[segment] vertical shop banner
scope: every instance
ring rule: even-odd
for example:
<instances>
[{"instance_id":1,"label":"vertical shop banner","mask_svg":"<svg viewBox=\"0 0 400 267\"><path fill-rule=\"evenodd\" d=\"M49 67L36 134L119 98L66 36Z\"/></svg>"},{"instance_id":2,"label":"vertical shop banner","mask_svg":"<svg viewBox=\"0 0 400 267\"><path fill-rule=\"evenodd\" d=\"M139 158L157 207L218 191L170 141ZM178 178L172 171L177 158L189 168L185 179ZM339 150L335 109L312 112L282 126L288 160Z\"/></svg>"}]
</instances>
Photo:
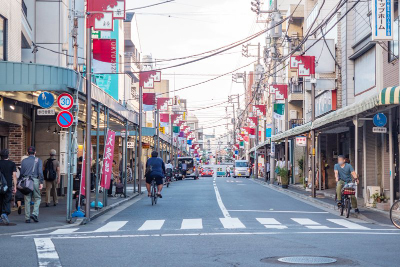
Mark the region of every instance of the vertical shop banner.
<instances>
[{"instance_id":1,"label":"vertical shop banner","mask_svg":"<svg viewBox=\"0 0 400 267\"><path fill-rule=\"evenodd\" d=\"M115 132L108 129L107 138L105 141L105 146L103 160L102 177L101 182L101 186L106 189L109 189L110 187L112 171L112 167L114 154L115 136Z\"/></svg>"},{"instance_id":2,"label":"vertical shop banner","mask_svg":"<svg viewBox=\"0 0 400 267\"><path fill-rule=\"evenodd\" d=\"M93 74L109 74L117 72L117 56L116 39L93 39L93 62L92 64Z\"/></svg>"},{"instance_id":3,"label":"vertical shop banner","mask_svg":"<svg viewBox=\"0 0 400 267\"><path fill-rule=\"evenodd\" d=\"M155 102L155 93L143 93L143 111L152 111L154 110Z\"/></svg>"},{"instance_id":4,"label":"vertical shop banner","mask_svg":"<svg viewBox=\"0 0 400 267\"><path fill-rule=\"evenodd\" d=\"M167 111L168 107L168 102L170 98L157 98L157 110L166 111Z\"/></svg>"},{"instance_id":5,"label":"vertical shop banner","mask_svg":"<svg viewBox=\"0 0 400 267\"><path fill-rule=\"evenodd\" d=\"M393 29L394 24L393 23L394 17L393 19L394 11L394 0L372 0L372 41L389 41L393 40L393 30L399 30L397 29Z\"/></svg>"},{"instance_id":6,"label":"vertical shop banner","mask_svg":"<svg viewBox=\"0 0 400 267\"><path fill-rule=\"evenodd\" d=\"M164 113L160 113L160 125L163 127L167 127L169 124L169 115L168 113L162 114Z\"/></svg>"},{"instance_id":7,"label":"vertical shop banner","mask_svg":"<svg viewBox=\"0 0 400 267\"><path fill-rule=\"evenodd\" d=\"M85 177L86 173L85 166L86 165L85 160L85 154L86 156L85 149L85 141L84 144L84 148L82 158L81 178L80 185L80 191L81 195L85 196L86 192L86 181Z\"/></svg>"}]
</instances>

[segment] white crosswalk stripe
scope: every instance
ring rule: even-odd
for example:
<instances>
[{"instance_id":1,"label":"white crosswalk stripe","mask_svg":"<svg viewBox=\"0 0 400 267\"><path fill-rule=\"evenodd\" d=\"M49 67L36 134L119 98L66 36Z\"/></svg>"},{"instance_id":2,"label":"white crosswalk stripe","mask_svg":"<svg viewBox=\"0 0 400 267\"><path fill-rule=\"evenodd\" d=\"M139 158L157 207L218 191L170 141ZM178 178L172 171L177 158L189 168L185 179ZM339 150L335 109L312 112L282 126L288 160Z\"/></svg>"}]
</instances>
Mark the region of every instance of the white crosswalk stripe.
<instances>
[{"instance_id":1,"label":"white crosswalk stripe","mask_svg":"<svg viewBox=\"0 0 400 267\"><path fill-rule=\"evenodd\" d=\"M110 222L94 231L94 232L98 233L99 232L115 232L117 231L125 225L129 221L112 221L114 222Z\"/></svg>"},{"instance_id":2,"label":"white crosswalk stripe","mask_svg":"<svg viewBox=\"0 0 400 267\"><path fill-rule=\"evenodd\" d=\"M369 228L352 222L344 219L328 219L328 221L329 221L347 228L348 229L366 230L371 229Z\"/></svg>"},{"instance_id":3,"label":"white crosswalk stripe","mask_svg":"<svg viewBox=\"0 0 400 267\"><path fill-rule=\"evenodd\" d=\"M165 221L166 220L148 220L137 230L141 231L150 230L160 230L162 227Z\"/></svg>"},{"instance_id":4,"label":"white crosswalk stripe","mask_svg":"<svg viewBox=\"0 0 400 267\"><path fill-rule=\"evenodd\" d=\"M221 223L222 223L224 228L229 229L243 229L247 227L237 218L230 218L226 217L228 218L220 218Z\"/></svg>"},{"instance_id":5,"label":"white crosswalk stripe","mask_svg":"<svg viewBox=\"0 0 400 267\"><path fill-rule=\"evenodd\" d=\"M329 227L321 225L321 224L314 221L310 219L306 218L292 218L290 219L310 229L329 229Z\"/></svg>"},{"instance_id":6,"label":"white crosswalk stripe","mask_svg":"<svg viewBox=\"0 0 400 267\"><path fill-rule=\"evenodd\" d=\"M285 229L288 227L286 226L281 224L280 222L273 218L256 218L260 223L264 225L265 228L272 229Z\"/></svg>"},{"instance_id":7,"label":"white crosswalk stripe","mask_svg":"<svg viewBox=\"0 0 400 267\"><path fill-rule=\"evenodd\" d=\"M50 233L51 234L70 234L75 232L76 231L80 229L78 228L66 228L64 229L58 229Z\"/></svg>"},{"instance_id":8,"label":"white crosswalk stripe","mask_svg":"<svg viewBox=\"0 0 400 267\"><path fill-rule=\"evenodd\" d=\"M202 219L184 219L182 220L181 229L192 229L190 230L199 229L203 229Z\"/></svg>"}]
</instances>

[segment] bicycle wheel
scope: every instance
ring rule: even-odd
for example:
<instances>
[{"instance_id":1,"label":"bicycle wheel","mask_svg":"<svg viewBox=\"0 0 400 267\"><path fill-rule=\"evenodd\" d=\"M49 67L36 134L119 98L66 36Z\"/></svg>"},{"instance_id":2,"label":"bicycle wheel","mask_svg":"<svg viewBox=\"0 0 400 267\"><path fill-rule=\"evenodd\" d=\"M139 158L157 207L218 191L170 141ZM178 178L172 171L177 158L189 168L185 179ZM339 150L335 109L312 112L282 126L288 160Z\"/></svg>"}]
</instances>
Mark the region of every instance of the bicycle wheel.
<instances>
[{"instance_id":1,"label":"bicycle wheel","mask_svg":"<svg viewBox=\"0 0 400 267\"><path fill-rule=\"evenodd\" d=\"M344 211L345 207L343 199L341 202L340 209L339 207L340 211L340 216L343 216Z\"/></svg>"},{"instance_id":2,"label":"bicycle wheel","mask_svg":"<svg viewBox=\"0 0 400 267\"><path fill-rule=\"evenodd\" d=\"M345 201L345 206L346 218L349 218L351 207L351 203L349 198L346 198Z\"/></svg>"},{"instance_id":3,"label":"bicycle wheel","mask_svg":"<svg viewBox=\"0 0 400 267\"><path fill-rule=\"evenodd\" d=\"M390 218L394 226L400 229L400 202L398 199L392 206L390 210Z\"/></svg>"}]
</instances>

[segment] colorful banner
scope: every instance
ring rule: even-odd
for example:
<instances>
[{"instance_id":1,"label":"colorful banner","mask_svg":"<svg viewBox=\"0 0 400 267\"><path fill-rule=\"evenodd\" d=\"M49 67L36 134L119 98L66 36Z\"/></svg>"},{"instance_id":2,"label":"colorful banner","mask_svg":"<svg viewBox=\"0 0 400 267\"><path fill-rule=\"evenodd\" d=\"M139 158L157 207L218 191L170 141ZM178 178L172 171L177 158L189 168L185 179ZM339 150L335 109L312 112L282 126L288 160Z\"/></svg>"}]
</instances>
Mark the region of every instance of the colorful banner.
<instances>
[{"instance_id":1,"label":"colorful banner","mask_svg":"<svg viewBox=\"0 0 400 267\"><path fill-rule=\"evenodd\" d=\"M143 111L152 111L154 110L155 102L155 93L143 93Z\"/></svg>"},{"instance_id":2,"label":"colorful banner","mask_svg":"<svg viewBox=\"0 0 400 267\"><path fill-rule=\"evenodd\" d=\"M81 174L81 178L80 191L81 195L85 196L86 192L86 181L85 177L86 173L85 167L86 163L85 158L86 153L85 150L85 142L84 140L84 145L83 154L82 159L83 157L82 163Z\"/></svg>"},{"instance_id":3,"label":"colorful banner","mask_svg":"<svg viewBox=\"0 0 400 267\"><path fill-rule=\"evenodd\" d=\"M117 52L116 43L116 39L93 39L93 65L92 63L93 74L109 74L117 72L117 57L116 50Z\"/></svg>"},{"instance_id":4,"label":"colorful banner","mask_svg":"<svg viewBox=\"0 0 400 267\"><path fill-rule=\"evenodd\" d=\"M256 117L251 117L247 118L249 119L251 123L255 126L257 126L258 122L258 118Z\"/></svg>"},{"instance_id":5,"label":"colorful banner","mask_svg":"<svg viewBox=\"0 0 400 267\"><path fill-rule=\"evenodd\" d=\"M159 128L161 133L165 134L165 127L161 127Z\"/></svg>"},{"instance_id":6,"label":"colorful banner","mask_svg":"<svg viewBox=\"0 0 400 267\"><path fill-rule=\"evenodd\" d=\"M103 160L102 177L100 186L108 190L110 188L112 171L112 167L114 154L115 136L115 132L110 130L108 130L106 142L104 151Z\"/></svg>"},{"instance_id":7,"label":"colorful banner","mask_svg":"<svg viewBox=\"0 0 400 267\"><path fill-rule=\"evenodd\" d=\"M266 105L255 105L254 108L256 111L258 116L265 116L266 114Z\"/></svg>"},{"instance_id":8,"label":"colorful banner","mask_svg":"<svg viewBox=\"0 0 400 267\"><path fill-rule=\"evenodd\" d=\"M170 98L157 98L157 110L165 111L168 110L168 102Z\"/></svg>"}]
</instances>

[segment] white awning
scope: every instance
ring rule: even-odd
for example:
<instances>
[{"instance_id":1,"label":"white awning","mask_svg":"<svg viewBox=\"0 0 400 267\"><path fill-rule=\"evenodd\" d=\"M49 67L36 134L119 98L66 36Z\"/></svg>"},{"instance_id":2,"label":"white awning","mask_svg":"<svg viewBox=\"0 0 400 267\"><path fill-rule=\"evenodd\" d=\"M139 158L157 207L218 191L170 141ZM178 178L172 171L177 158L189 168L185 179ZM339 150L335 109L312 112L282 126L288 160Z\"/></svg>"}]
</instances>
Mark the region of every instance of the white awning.
<instances>
[{"instance_id":1,"label":"white awning","mask_svg":"<svg viewBox=\"0 0 400 267\"><path fill-rule=\"evenodd\" d=\"M295 136L303 134L310 131L311 129L311 122L298 126L289 130L278 134L273 136L272 139L273 143L274 142L287 138L285 137L295 137Z\"/></svg>"}]
</instances>

